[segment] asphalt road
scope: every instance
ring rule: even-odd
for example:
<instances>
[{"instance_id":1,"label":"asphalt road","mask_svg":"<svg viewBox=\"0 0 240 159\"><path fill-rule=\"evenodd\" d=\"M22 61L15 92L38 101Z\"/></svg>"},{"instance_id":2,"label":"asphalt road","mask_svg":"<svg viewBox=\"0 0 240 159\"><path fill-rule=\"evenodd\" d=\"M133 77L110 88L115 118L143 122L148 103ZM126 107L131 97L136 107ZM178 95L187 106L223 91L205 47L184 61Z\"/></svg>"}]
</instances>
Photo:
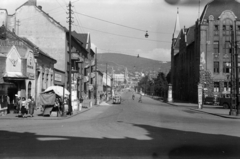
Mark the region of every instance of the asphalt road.
<instances>
[{"instance_id":1,"label":"asphalt road","mask_svg":"<svg viewBox=\"0 0 240 159\"><path fill-rule=\"evenodd\" d=\"M138 159L145 158L193 159L198 158L208 159L217 158L236 159L240 158L240 121L235 119L228 119L192 111L186 107L176 107L152 99L148 97L143 96L143 103L137 102L139 96L137 94L134 102L131 98L132 92L125 92L122 96L123 100L122 104L98 106L86 112L65 120L0 120L0 158L91 158L134 158Z\"/></svg>"}]
</instances>

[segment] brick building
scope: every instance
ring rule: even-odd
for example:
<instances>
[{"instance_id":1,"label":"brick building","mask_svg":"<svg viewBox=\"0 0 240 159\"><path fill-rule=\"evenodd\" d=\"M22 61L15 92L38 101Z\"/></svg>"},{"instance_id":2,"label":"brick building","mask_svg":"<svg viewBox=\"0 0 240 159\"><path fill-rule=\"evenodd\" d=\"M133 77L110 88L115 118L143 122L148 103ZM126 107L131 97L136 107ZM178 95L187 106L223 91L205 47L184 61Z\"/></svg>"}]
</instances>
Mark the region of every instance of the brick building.
<instances>
[{"instance_id":1,"label":"brick building","mask_svg":"<svg viewBox=\"0 0 240 159\"><path fill-rule=\"evenodd\" d=\"M171 58L172 62L171 69L171 82L173 86L173 100L178 101L197 102L198 98L198 84L201 83L204 87L204 96L220 96L223 94L229 94L231 85L229 78L231 70L231 53L233 52L232 45L234 41L232 39L232 31L237 43L240 39L240 9L239 11L240 3L234 0L214 0L206 5L200 17L192 27L180 29L179 20L178 15L172 41L172 45Z\"/></svg>"}]
</instances>

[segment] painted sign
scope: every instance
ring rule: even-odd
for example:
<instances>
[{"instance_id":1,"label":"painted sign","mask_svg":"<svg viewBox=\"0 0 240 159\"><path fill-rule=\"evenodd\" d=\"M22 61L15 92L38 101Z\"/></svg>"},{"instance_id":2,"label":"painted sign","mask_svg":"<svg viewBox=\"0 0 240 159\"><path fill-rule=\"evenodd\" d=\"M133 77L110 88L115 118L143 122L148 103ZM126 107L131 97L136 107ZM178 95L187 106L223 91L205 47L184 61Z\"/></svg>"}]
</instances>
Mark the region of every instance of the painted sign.
<instances>
[{"instance_id":1,"label":"painted sign","mask_svg":"<svg viewBox=\"0 0 240 159\"><path fill-rule=\"evenodd\" d=\"M62 75L60 74L55 73L55 79L53 80L61 82L62 80Z\"/></svg>"},{"instance_id":2,"label":"painted sign","mask_svg":"<svg viewBox=\"0 0 240 159\"><path fill-rule=\"evenodd\" d=\"M34 56L33 53L30 51L29 50L27 57L27 75L30 80L34 80L35 78L35 68L34 70L35 66Z\"/></svg>"}]
</instances>

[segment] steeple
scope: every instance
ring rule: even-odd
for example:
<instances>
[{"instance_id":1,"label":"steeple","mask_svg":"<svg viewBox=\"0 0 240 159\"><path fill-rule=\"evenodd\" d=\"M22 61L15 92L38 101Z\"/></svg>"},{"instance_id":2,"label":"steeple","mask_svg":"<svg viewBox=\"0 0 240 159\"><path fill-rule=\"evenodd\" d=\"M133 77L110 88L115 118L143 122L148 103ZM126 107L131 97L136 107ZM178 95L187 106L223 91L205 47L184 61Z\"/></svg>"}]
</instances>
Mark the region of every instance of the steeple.
<instances>
[{"instance_id":1,"label":"steeple","mask_svg":"<svg viewBox=\"0 0 240 159\"><path fill-rule=\"evenodd\" d=\"M173 36L173 39L177 38L181 30L179 18L179 8L177 8L177 13L175 25Z\"/></svg>"}]
</instances>

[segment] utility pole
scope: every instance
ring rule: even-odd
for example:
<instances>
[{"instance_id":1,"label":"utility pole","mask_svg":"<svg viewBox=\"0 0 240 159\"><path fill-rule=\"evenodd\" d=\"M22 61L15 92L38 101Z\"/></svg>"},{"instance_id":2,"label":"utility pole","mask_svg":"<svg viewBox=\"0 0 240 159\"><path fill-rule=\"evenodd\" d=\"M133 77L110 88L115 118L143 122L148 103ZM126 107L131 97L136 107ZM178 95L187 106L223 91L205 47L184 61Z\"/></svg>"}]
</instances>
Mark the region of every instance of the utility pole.
<instances>
[{"instance_id":1,"label":"utility pole","mask_svg":"<svg viewBox=\"0 0 240 159\"><path fill-rule=\"evenodd\" d=\"M236 26L236 21L234 21L235 26L235 30L234 34L235 38L235 61L236 71L235 69L236 73L236 112L237 110L236 115L240 115L240 111L239 100L239 78L238 74L239 76L238 70L239 72L238 63L238 46L237 35L236 30L237 24Z\"/></svg>"},{"instance_id":2,"label":"utility pole","mask_svg":"<svg viewBox=\"0 0 240 159\"><path fill-rule=\"evenodd\" d=\"M106 101L108 98L107 85L107 70L108 64L106 62Z\"/></svg>"},{"instance_id":3,"label":"utility pole","mask_svg":"<svg viewBox=\"0 0 240 159\"><path fill-rule=\"evenodd\" d=\"M71 116L72 112L72 106L71 102L72 104L71 97L72 93L71 90L71 86L72 82L71 78L72 70L71 72L72 67L71 58L71 50L72 46L71 41L71 26L73 22L72 19L72 5L70 0L69 2L69 6L68 4L69 13L68 11L69 17L68 16L69 21L68 19L69 27L69 48L68 46L69 50L68 48L69 58L69 66L68 64L69 68L68 66L69 70L68 78L69 90L70 93L69 98L69 108L68 112Z\"/></svg>"}]
</instances>

